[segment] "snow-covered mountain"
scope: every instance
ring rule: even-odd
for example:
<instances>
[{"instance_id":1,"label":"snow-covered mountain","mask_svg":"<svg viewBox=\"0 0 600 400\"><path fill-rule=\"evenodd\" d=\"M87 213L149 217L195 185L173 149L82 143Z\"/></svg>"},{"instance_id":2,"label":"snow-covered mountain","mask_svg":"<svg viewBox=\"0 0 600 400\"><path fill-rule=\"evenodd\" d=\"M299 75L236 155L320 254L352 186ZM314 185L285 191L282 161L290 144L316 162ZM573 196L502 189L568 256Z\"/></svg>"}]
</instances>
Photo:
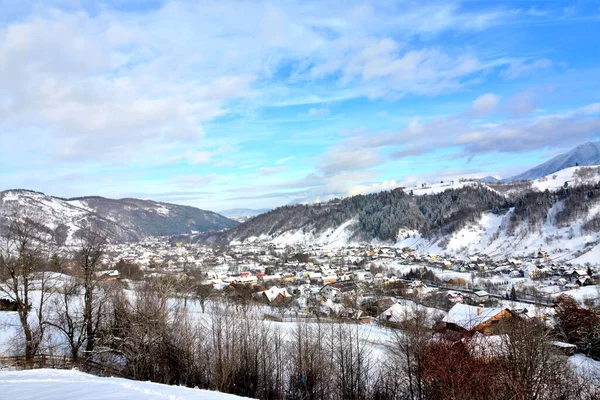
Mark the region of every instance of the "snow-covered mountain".
<instances>
[{"instance_id":1,"label":"snow-covered mountain","mask_svg":"<svg viewBox=\"0 0 600 400\"><path fill-rule=\"evenodd\" d=\"M230 209L218 212L219 214L239 222L243 222L247 220L252 217L265 213L270 211L272 209L259 209L237 208L233 208L235 209Z\"/></svg>"},{"instance_id":2,"label":"snow-covered mountain","mask_svg":"<svg viewBox=\"0 0 600 400\"><path fill-rule=\"evenodd\" d=\"M238 223L211 211L201 210L193 207L135 199L109 199L101 197L85 197L69 199L63 199L28 190L7 190L0 193L0 227L16 215L26 215L53 231L57 244L61 245L71 243L83 226L92 224L108 232L110 240L114 242L134 241L146 236L159 236L221 229L234 227Z\"/></svg>"},{"instance_id":3,"label":"snow-covered mountain","mask_svg":"<svg viewBox=\"0 0 600 400\"><path fill-rule=\"evenodd\" d=\"M513 177L506 179L506 181L534 180L554 173L565 168L575 166L587 166L600 164L600 141L598 142L591 142L580 145L569 151L553 158L546 162Z\"/></svg>"},{"instance_id":4,"label":"snow-covered mountain","mask_svg":"<svg viewBox=\"0 0 600 400\"><path fill-rule=\"evenodd\" d=\"M316 244L337 247L355 243L373 242L418 249L423 251L461 255L485 255L495 258L504 258L512 256L531 256L540 251L548 252L552 260L596 264L600 262L600 166L570 167L532 181L513 183L449 182L352 197L322 204L285 206L254 218L232 229L218 233L200 235L198 241L226 243L264 241L280 245L293 244Z\"/></svg>"}]
</instances>

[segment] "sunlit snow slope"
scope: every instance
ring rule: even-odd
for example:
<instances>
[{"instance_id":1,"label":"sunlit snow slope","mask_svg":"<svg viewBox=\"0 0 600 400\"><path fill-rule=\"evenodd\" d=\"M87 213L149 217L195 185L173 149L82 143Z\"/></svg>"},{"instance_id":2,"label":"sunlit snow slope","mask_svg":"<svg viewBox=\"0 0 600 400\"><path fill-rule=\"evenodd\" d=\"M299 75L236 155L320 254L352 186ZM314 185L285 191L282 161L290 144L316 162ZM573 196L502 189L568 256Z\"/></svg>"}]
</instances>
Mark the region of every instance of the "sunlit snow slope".
<instances>
[{"instance_id":1,"label":"sunlit snow slope","mask_svg":"<svg viewBox=\"0 0 600 400\"><path fill-rule=\"evenodd\" d=\"M72 370L37 369L39 370L7 371L0 370L0 398L6 399L33 400L61 400L65 399L92 400L110 399L115 400L150 400L155 399L184 400L213 400L242 399L237 396L204 390L129 380L120 378L107 378L99 377Z\"/></svg>"}]
</instances>

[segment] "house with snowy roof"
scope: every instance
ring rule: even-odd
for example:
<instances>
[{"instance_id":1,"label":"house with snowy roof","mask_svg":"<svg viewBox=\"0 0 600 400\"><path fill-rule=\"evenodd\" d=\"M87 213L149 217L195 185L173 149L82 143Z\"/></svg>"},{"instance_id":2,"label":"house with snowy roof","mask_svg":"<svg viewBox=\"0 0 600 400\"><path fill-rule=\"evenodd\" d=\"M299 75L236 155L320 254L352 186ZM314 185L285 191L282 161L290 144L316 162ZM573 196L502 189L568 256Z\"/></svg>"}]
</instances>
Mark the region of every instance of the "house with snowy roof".
<instances>
[{"instance_id":1,"label":"house with snowy roof","mask_svg":"<svg viewBox=\"0 0 600 400\"><path fill-rule=\"evenodd\" d=\"M274 286L270 288L261 292L261 295L265 297L269 303L271 303L285 299L291 297L291 294L284 288L279 288L276 286Z\"/></svg>"},{"instance_id":2,"label":"house with snowy roof","mask_svg":"<svg viewBox=\"0 0 600 400\"><path fill-rule=\"evenodd\" d=\"M513 313L508 308L498 308L476 307L460 303L456 303L449 311L442 321L445 325L447 329L464 332L480 332L486 335L492 334L496 329L498 324L502 321L514 317Z\"/></svg>"}]
</instances>

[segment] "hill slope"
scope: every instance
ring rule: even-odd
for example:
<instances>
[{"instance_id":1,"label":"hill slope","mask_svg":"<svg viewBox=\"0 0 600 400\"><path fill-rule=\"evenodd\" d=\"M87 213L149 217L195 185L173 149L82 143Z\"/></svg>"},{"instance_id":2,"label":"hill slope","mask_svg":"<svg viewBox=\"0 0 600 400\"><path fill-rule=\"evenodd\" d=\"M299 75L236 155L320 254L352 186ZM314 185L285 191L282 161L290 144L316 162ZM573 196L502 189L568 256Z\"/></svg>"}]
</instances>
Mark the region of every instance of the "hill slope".
<instances>
[{"instance_id":1,"label":"hill slope","mask_svg":"<svg viewBox=\"0 0 600 400\"><path fill-rule=\"evenodd\" d=\"M236 240L245 240L252 237L275 236L288 232L298 230L316 237L327 235L343 226L348 230L348 239L359 240L395 240L400 229L419 231L424 235L433 235L453 231L467 220L475 218L483 211L507 208L508 204L503 196L480 185L468 185L455 190L448 190L430 195L412 196L399 189L371 194L354 196L321 204L284 206L267 213L259 215L236 227L224 232L202 235L200 239L209 242L227 243Z\"/></svg>"},{"instance_id":2,"label":"hill slope","mask_svg":"<svg viewBox=\"0 0 600 400\"><path fill-rule=\"evenodd\" d=\"M544 163L537 166L513 177L506 179L508 181L533 180L553 173L568 167L572 167L577 165L584 166L600 164L600 142L591 142L580 145L573 149L567 152L557 156Z\"/></svg>"},{"instance_id":3,"label":"hill slope","mask_svg":"<svg viewBox=\"0 0 600 400\"><path fill-rule=\"evenodd\" d=\"M214 230L234 227L238 223L213 212L202 210L193 207L135 199L121 199L117 200L100 197L86 197L65 199L49 196L42 193L25 190L7 190L0 193L0 226L12 217L17 208L19 214L31 217L53 231L58 245L69 244L83 225L91 223L109 232L109 239L114 242L134 241L147 236L158 236Z\"/></svg>"},{"instance_id":4,"label":"hill slope","mask_svg":"<svg viewBox=\"0 0 600 400\"><path fill-rule=\"evenodd\" d=\"M518 255L531 256L540 251L549 251L552 260L600 264L600 190L598 167L574 167L560 171L555 178L545 177L515 188L513 184L490 184L494 189L484 185L470 183L454 189L430 188L431 194L411 195L399 190L356 196L323 204L286 206L256 217L230 230L199 235L195 240L205 243L227 243L263 241L279 245L314 244L338 247L355 243L382 242L399 247L409 247L426 252L462 255L483 255L499 259Z\"/></svg>"}]
</instances>

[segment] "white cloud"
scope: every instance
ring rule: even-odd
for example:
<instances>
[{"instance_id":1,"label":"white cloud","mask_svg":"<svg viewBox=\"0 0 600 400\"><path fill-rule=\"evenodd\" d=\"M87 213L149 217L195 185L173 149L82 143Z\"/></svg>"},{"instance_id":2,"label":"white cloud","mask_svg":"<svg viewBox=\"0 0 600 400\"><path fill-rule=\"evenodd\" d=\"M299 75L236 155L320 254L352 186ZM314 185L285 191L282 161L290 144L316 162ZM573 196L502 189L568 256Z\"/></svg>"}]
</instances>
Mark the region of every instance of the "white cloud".
<instances>
[{"instance_id":1,"label":"white cloud","mask_svg":"<svg viewBox=\"0 0 600 400\"><path fill-rule=\"evenodd\" d=\"M204 151L199 151L192 155L190 159L190 164L192 165L209 163L211 159L211 153Z\"/></svg>"},{"instance_id":2,"label":"white cloud","mask_svg":"<svg viewBox=\"0 0 600 400\"><path fill-rule=\"evenodd\" d=\"M264 175L270 175L289 170L290 166L281 166L277 167L264 167L259 169L259 172Z\"/></svg>"},{"instance_id":3,"label":"white cloud","mask_svg":"<svg viewBox=\"0 0 600 400\"><path fill-rule=\"evenodd\" d=\"M316 107L312 107L305 113L299 113L298 116L300 117L319 118L324 118L330 115L330 110L326 108L322 107L320 108Z\"/></svg>"},{"instance_id":4,"label":"white cloud","mask_svg":"<svg viewBox=\"0 0 600 400\"><path fill-rule=\"evenodd\" d=\"M506 70L502 71L501 75L506 79L510 80L515 79L522 77L531 75L537 71L547 69L553 66L552 61L546 58L541 58L528 62L524 60L519 60L512 62Z\"/></svg>"},{"instance_id":5,"label":"white cloud","mask_svg":"<svg viewBox=\"0 0 600 400\"><path fill-rule=\"evenodd\" d=\"M215 174L207 174L203 175L191 175L179 176L171 180L175 187L183 188L194 188L199 189L210 184L215 181L219 176Z\"/></svg>"},{"instance_id":6,"label":"white cloud","mask_svg":"<svg viewBox=\"0 0 600 400\"><path fill-rule=\"evenodd\" d=\"M498 105L501 97L492 93L488 93L478 97L477 99L473 101L470 111L472 115L480 116L488 114L495 111Z\"/></svg>"},{"instance_id":7,"label":"white cloud","mask_svg":"<svg viewBox=\"0 0 600 400\"><path fill-rule=\"evenodd\" d=\"M53 139L54 156L63 159L86 159L122 158L142 150L144 146L155 146L161 143L197 143L205 136L201 124L227 113L224 106L227 101L244 96L254 77L246 75L209 76L202 80L180 80L185 77L172 77L161 70L163 64L177 65L161 42L149 43L136 24L127 24L114 14L101 14L94 18L82 13L71 14L59 11L52 11L31 17L20 23L9 25L0 31L0 84L4 89L0 101L5 105L0 112L0 116L9 127L42 127Z\"/></svg>"},{"instance_id":8,"label":"white cloud","mask_svg":"<svg viewBox=\"0 0 600 400\"><path fill-rule=\"evenodd\" d=\"M509 98L506 104L506 110L514 116L521 117L526 116L538 108L540 99L540 95L533 91L526 91L517 94Z\"/></svg>"},{"instance_id":9,"label":"white cloud","mask_svg":"<svg viewBox=\"0 0 600 400\"><path fill-rule=\"evenodd\" d=\"M295 156L292 156L288 157L282 158L276 161L275 164L278 165L284 164L295 159Z\"/></svg>"},{"instance_id":10,"label":"white cloud","mask_svg":"<svg viewBox=\"0 0 600 400\"><path fill-rule=\"evenodd\" d=\"M587 115L589 115L600 114L600 102L597 102L581 107L575 111L578 113L581 113Z\"/></svg>"},{"instance_id":11,"label":"white cloud","mask_svg":"<svg viewBox=\"0 0 600 400\"><path fill-rule=\"evenodd\" d=\"M326 152L321 158L318 169L327 175L335 175L343 172L358 171L372 167L384 161L376 152L367 149L346 151L337 149L332 151Z\"/></svg>"}]
</instances>

